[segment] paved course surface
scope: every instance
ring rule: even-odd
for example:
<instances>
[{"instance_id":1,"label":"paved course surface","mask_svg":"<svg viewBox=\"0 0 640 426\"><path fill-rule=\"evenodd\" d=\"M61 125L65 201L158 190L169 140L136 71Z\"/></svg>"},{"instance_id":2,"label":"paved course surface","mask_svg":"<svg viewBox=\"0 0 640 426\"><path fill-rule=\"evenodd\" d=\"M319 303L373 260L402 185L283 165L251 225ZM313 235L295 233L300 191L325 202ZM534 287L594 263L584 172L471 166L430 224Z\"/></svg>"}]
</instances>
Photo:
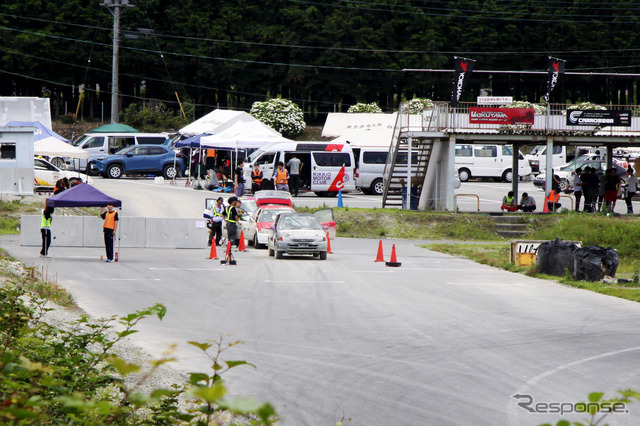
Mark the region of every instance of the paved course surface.
<instances>
[{"instance_id":1,"label":"paved course surface","mask_svg":"<svg viewBox=\"0 0 640 426\"><path fill-rule=\"evenodd\" d=\"M272 402L277 407L284 425L332 425L344 415L353 419L353 425L533 425L560 419L559 414L534 414L518 406L515 394L532 396L534 403L566 403L585 400L589 392L604 391L611 395L618 389L640 389L640 304L634 303L491 268L419 248L414 241L384 240L385 259L389 260L391 245L395 243L401 268L389 268L374 262L379 240L339 238L331 242L334 253L325 262L304 257L276 260L260 249L237 254L238 266L221 266L218 261L206 260L208 250L125 249L120 252L120 263L99 262L102 248L53 248L49 259L38 258L38 248L19 246L19 235L0 236L0 246L28 265L35 265L72 292L79 305L96 318L123 315L159 302L167 305L168 313L163 321L146 320L132 338L151 354L160 354L169 344L178 343L176 368L183 372L208 370L209 361L185 342L212 339L220 332L244 343L225 353L225 359L243 359L258 367L238 367L226 377L232 393ZM124 201L123 220L128 216L200 217L207 193L139 180L98 180L97 187ZM629 405L630 413L607 418L609 424L640 425L640 403ZM329 201L306 195L310 203ZM361 197L365 204L378 197Z\"/></svg>"}]
</instances>

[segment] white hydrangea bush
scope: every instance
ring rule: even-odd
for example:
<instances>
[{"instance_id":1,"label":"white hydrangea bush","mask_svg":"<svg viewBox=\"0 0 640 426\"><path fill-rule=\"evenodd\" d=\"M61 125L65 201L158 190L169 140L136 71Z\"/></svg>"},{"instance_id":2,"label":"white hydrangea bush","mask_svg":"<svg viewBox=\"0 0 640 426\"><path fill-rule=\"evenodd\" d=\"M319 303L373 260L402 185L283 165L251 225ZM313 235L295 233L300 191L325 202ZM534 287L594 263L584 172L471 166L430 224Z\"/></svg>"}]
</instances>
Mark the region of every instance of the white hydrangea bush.
<instances>
[{"instance_id":1,"label":"white hydrangea bush","mask_svg":"<svg viewBox=\"0 0 640 426\"><path fill-rule=\"evenodd\" d=\"M427 98L414 98L409 101L402 103L402 113L415 114L420 114L424 111L431 110L433 109L434 104L432 100Z\"/></svg>"},{"instance_id":2,"label":"white hydrangea bush","mask_svg":"<svg viewBox=\"0 0 640 426\"><path fill-rule=\"evenodd\" d=\"M354 105L350 106L347 112L350 113L383 113L382 109L377 105L378 104L374 102L369 104L363 103L358 103Z\"/></svg>"},{"instance_id":3,"label":"white hydrangea bush","mask_svg":"<svg viewBox=\"0 0 640 426\"><path fill-rule=\"evenodd\" d=\"M605 110L608 109L604 106L596 104L589 102L582 102L582 103L571 105L566 108L569 110Z\"/></svg>"},{"instance_id":4,"label":"white hydrangea bush","mask_svg":"<svg viewBox=\"0 0 640 426\"><path fill-rule=\"evenodd\" d=\"M511 103L503 106L506 108L533 108L536 115L542 115L546 114L546 106L543 104L536 104L526 101L515 101Z\"/></svg>"},{"instance_id":5,"label":"white hydrangea bush","mask_svg":"<svg viewBox=\"0 0 640 426\"><path fill-rule=\"evenodd\" d=\"M299 106L290 100L278 98L274 98L264 102L254 102L249 114L279 132L284 136L290 137L298 135L303 132L306 127L303 111L299 107Z\"/></svg>"}]
</instances>

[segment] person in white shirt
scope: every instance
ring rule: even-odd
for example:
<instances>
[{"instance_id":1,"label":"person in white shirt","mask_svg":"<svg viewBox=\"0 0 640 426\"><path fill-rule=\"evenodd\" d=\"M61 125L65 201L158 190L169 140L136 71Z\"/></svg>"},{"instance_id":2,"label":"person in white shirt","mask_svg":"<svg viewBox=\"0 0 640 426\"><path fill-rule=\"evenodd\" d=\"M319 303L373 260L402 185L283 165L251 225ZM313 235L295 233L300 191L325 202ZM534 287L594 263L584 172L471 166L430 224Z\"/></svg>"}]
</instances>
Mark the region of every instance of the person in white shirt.
<instances>
[{"instance_id":1,"label":"person in white shirt","mask_svg":"<svg viewBox=\"0 0 640 426\"><path fill-rule=\"evenodd\" d=\"M634 173L633 168L629 167L627 171L628 176L627 183L627 194L625 200L627 207L627 214L633 214L632 198L634 197L638 189L638 179Z\"/></svg>"},{"instance_id":2,"label":"person in white shirt","mask_svg":"<svg viewBox=\"0 0 640 426\"><path fill-rule=\"evenodd\" d=\"M580 211L580 203L582 196L582 179L581 181L582 169L578 167L575 171L574 182L573 181L574 190L575 202L576 200L575 210L576 212Z\"/></svg>"}]
</instances>

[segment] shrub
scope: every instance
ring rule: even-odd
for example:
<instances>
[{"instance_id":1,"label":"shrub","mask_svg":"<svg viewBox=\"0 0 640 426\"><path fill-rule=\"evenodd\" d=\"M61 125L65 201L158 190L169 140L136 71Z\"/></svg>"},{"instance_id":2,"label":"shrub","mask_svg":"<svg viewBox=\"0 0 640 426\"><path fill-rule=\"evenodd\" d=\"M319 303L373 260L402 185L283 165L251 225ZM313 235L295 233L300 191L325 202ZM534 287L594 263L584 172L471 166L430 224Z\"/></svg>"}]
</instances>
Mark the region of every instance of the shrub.
<instances>
[{"instance_id":1,"label":"shrub","mask_svg":"<svg viewBox=\"0 0 640 426\"><path fill-rule=\"evenodd\" d=\"M433 101L431 99L423 98L414 98L407 102L403 103L403 108L402 113L415 114L421 114L423 111L432 109L434 105Z\"/></svg>"},{"instance_id":2,"label":"shrub","mask_svg":"<svg viewBox=\"0 0 640 426\"><path fill-rule=\"evenodd\" d=\"M288 137L292 137L301 133L306 127L302 110L296 104L291 101L286 99L275 98L264 102L254 102L250 111L252 116L279 132L284 136Z\"/></svg>"},{"instance_id":3,"label":"shrub","mask_svg":"<svg viewBox=\"0 0 640 426\"><path fill-rule=\"evenodd\" d=\"M362 103L358 103L354 105L350 106L347 112L350 113L383 113L382 109L377 105L378 104L374 102L368 104Z\"/></svg>"}]
</instances>

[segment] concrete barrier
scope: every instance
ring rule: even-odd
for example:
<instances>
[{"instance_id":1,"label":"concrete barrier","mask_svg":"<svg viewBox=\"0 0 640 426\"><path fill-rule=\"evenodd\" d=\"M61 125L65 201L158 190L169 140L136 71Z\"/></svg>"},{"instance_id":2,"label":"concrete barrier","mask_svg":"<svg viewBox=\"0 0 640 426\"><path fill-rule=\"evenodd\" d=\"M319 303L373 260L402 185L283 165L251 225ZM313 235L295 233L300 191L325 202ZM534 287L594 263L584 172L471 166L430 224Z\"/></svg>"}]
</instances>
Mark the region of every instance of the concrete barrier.
<instances>
[{"instance_id":1,"label":"concrete barrier","mask_svg":"<svg viewBox=\"0 0 640 426\"><path fill-rule=\"evenodd\" d=\"M129 218L121 218L119 225L120 246L132 248L206 248L208 233L205 220L201 218L150 218L133 217ZM52 234L55 238L54 245L61 247L103 247L104 243L102 228L103 222L100 218L93 216L58 216L54 214L52 224ZM21 217L21 246L41 246L40 216L31 215Z\"/></svg>"}]
</instances>

